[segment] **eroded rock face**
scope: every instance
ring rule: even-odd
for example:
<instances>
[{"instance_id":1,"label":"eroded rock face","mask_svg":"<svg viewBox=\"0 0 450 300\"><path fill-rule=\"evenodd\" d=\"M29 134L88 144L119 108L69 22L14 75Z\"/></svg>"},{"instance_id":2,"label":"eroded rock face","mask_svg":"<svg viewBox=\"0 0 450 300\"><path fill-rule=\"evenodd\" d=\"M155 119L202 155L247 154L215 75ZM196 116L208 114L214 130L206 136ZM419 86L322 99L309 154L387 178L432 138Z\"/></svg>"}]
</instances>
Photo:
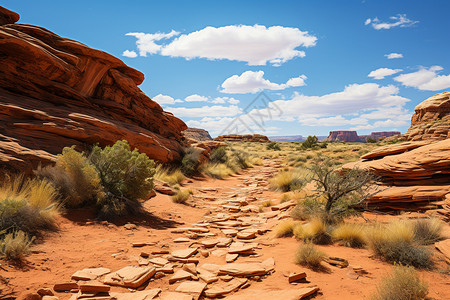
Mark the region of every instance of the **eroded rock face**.
<instances>
[{"instance_id":1,"label":"eroded rock face","mask_svg":"<svg viewBox=\"0 0 450 300\"><path fill-rule=\"evenodd\" d=\"M193 128L190 127L183 131L183 134L186 138L198 141L211 141L212 139L209 133L209 132L204 129L194 128Z\"/></svg>"},{"instance_id":2,"label":"eroded rock face","mask_svg":"<svg viewBox=\"0 0 450 300\"><path fill-rule=\"evenodd\" d=\"M450 92L445 92L434 95L416 106L415 111L411 120L411 126L405 134L406 140L441 140L450 138Z\"/></svg>"},{"instance_id":3,"label":"eroded rock face","mask_svg":"<svg viewBox=\"0 0 450 300\"><path fill-rule=\"evenodd\" d=\"M20 19L17 14L0 7L0 56L2 61L0 65L0 162L9 168L22 171L33 168L39 163L48 163L66 146L75 145L79 150L98 142L102 146L113 144L116 140L127 139L133 148L137 148L151 158L164 162L180 159L184 143L184 139L181 132L187 128L184 122L165 111L138 88L145 76L140 72L127 66L118 58L75 41L61 37L44 28L32 25L12 24Z\"/></svg>"},{"instance_id":4,"label":"eroded rock face","mask_svg":"<svg viewBox=\"0 0 450 300\"><path fill-rule=\"evenodd\" d=\"M270 142L270 141L267 136L262 135L258 134L249 134L245 135L225 135L219 136L213 140L218 141L220 141L224 142L229 141L233 141L240 142L238 141L247 142Z\"/></svg>"}]
</instances>

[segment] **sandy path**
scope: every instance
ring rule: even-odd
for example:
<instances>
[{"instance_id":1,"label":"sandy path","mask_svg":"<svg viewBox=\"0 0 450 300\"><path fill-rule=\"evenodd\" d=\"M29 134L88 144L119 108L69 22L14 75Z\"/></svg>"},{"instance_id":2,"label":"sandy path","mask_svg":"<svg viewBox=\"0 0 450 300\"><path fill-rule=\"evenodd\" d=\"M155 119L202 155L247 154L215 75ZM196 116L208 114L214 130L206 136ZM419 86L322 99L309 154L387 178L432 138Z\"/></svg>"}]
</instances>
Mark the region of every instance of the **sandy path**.
<instances>
[{"instance_id":1,"label":"sandy path","mask_svg":"<svg viewBox=\"0 0 450 300\"><path fill-rule=\"evenodd\" d=\"M194 198L190 201L193 206L174 204L168 196L159 194L145 203L145 208L152 214L145 219L129 220L138 227L129 231L120 222L115 224L98 222L92 219L92 215L86 210L72 211L59 219L59 231L45 234L43 243L35 246L25 266L19 268L3 263L0 273L6 280L4 292L13 290L20 296L43 287L51 287L56 283L70 281L70 277L75 271L90 267L105 267L115 271L125 266L136 265L140 252L164 249L172 251L190 246L199 246L199 242L209 237L202 237L183 243L174 243L175 238L193 236L186 233L171 233L172 229L191 226L196 223L209 222L220 216L228 216L241 222L240 226L249 223L249 228L272 228L290 214L288 211L272 213L269 207L263 213L258 212L258 205L265 200L272 200L275 204L279 202L280 194L268 190L267 181L281 165L281 161L265 161L265 165L246 170L240 174L224 180L205 179L188 182L184 188L194 189ZM313 299L368 299L375 290L380 278L390 272L392 266L371 257L371 253L364 249L353 249L337 246L317 246L326 254L347 259L351 265L359 265L370 274L354 280L347 275L348 270L329 266L329 272L315 272L292 263L299 242L292 238L276 239L270 231L263 234L259 234L248 242L257 242L256 255L240 256L235 262L263 261L268 258L273 258L275 262L275 271L256 280L249 280L250 286L236 294L253 289L271 290L294 289L305 286L317 285L321 290ZM430 286L430 296L435 299L450 299L450 277L442 272L420 272ZM212 255L206 258L197 253L194 257L200 260L199 266L205 263L226 265L224 254L219 256L221 248L216 247L209 250ZM168 284L170 274L162 278L150 281L145 289L159 288L174 291L178 284ZM307 272L307 282L295 285L289 284L285 275L294 272ZM231 213L228 205L235 206L237 199L246 201L246 205L241 206L246 212ZM208 225L210 233L220 237L225 237L221 230ZM133 242L153 243L155 245L136 248L131 246ZM69 299L71 294L57 293L59 299ZM113 287L111 291L128 292L125 288ZM448 269L448 265L440 264L441 269Z\"/></svg>"}]
</instances>

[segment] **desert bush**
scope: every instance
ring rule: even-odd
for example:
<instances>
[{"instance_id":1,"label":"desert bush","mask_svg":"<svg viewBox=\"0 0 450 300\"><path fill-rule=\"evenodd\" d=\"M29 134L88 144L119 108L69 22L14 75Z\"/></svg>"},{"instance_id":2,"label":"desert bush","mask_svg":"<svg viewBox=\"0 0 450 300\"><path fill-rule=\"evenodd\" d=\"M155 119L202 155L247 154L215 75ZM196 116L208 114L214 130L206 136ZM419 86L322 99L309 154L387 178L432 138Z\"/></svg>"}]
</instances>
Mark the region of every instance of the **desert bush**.
<instances>
[{"instance_id":1,"label":"desert bush","mask_svg":"<svg viewBox=\"0 0 450 300\"><path fill-rule=\"evenodd\" d=\"M154 178L165 182L171 185L175 185L179 184L186 178L179 168L170 169L172 168L164 168L161 164L156 167L155 172Z\"/></svg>"},{"instance_id":2,"label":"desert bush","mask_svg":"<svg viewBox=\"0 0 450 300\"><path fill-rule=\"evenodd\" d=\"M267 150L271 150L280 151L281 149L278 143L276 142L269 142L266 147Z\"/></svg>"},{"instance_id":3,"label":"desert bush","mask_svg":"<svg viewBox=\"0 0 450 300\"><path fill-rule=\"evenodd\" d=\"M104 190L105 196L97 202L100 209L100 217L109 218L137 212L141 208L139 199L144 199L151 191L153 187L153 177L155 173L154 162L148 158L147 154L141 153L136 149L131 150L127 141L118 141L112 146L108 146L103 149L98 146L94 147L90 156L90 160L97 170Z\"/></svg>"},{"instance_id":4,"label":"desert bush","mask_svg":"<svg viewBox=\"0 0 450 300\"><path fill-rule=\"evenodd\" d=\"M251 158L249 154L241 150L232 148L228 156L229 158L227 165L236 172L242 169L246 169L252 167Z\"/></svg>"},{"instance_id":5,"label":"desert bush","mask_svg":"<svg viewBox=\"0 0 450 300\"><path fill-rule=\"evenodd\" d=\"M198 173L201 166L200 160L201 154L201 150L196 148L190 147L188 148L187 148L181 162L181 170L184 175L188 176L192 176Z\"/></svg>"},{"instance_id":6,"label":"desert bush","mask_svg":"<svg viewBox=\"0 0 450 300\"><path fill-rule=\"evenodd\" d=\"M301 189L310 179L310 173L307 169L301 168L297 168L293 170L284 170L280 171L277 175L269 180L270 185L272 189L279 191L286 192Z\"/></svg>"},{"instance_id":7,"label":"desert bush","mask_svg":"<svg viewBox=\"0 0 450 300\"><path fill-rule=\"evenodd\" d=\"M288 237L293 235L293 231L295 227L296 227L298 223L292 220L286 220L277 225L275 232L276 237Z\"/></svg>"},{"instance_id":8,"label":"desert bush","mask_svg":"<svg viewBox=\"0 0 450 300\"><path fill-rule=\"evenodd\" d=\"M313 245L309 243L305 243L305 244L300 245L296 253L295 258L295 263L314 269L316 269L320 268L321 264L321 263L325 257L324 253L316 249Z\"/></svg>"},{"instance_id":9,"label":"desert bush","mask_svg":"<svg viewBox=\"0 0 450 300\"><path fill-rule=\"evenodd\" d=\"M45 178L51 182L58 190L66 207L78 207L84 205L94 204L103 197L102 187L100 183L100 178L96 169L89 161L87 157L82 153L78 152L72 147L65 147L60 155L58 155L55 166L48 166L44 168L38 168L34 173L41 178Z\"/></svg>"},{"instance_id":10,"label":"desert bush","mask_svg":"<svg viewBox=\"0 0 450 300\"><path fill-rule=\"evenodd\" d=\"M222 164L227 162L228 158L226 147L220 147L211 151L211 153L209 159L210 162L213 163L217 164L222 163Z\"/></svg>"},{"instance_id":11,"label":"desert bush","mask_svg":"<svg viewBox=\"0 0 450 300\"><path fill-rule=\"evenodd\" d=\"M306 140L303 142L301 147L304 149L308 149L316 147L318 147L318 140L317 136L308 136Z\"/></svg>"},{"instance_id":12,"label":"desert bush","mask_svg":"<svg viewBox=\"0 0 450 300\"><path fill-rule=\"evenodd\" d=\"M27 233L36 234L42 229L47 229L54 228L55 224L55 219L59 212L59 206L57 202L57 192L53 185L45 180L35 179L25 179L20 176L13 179L6 179L0 186L0 235L17 231L23 231Z\"/></svg>"},{"instance_id":13,"label":"desert bush","mask_svg":"<svg viewBox=\"0 0 450 300\"><path fill-rule=\"evenodd\" d=\"M367 138L366 141L366 143L376 143L377 142L376 139L371 138Z\"/></svg>"},{"instance_id":14,"label":"desert bush","mask_svg":"<svg viewBox=\"0 0 450 300\"><path fill-rule=\"evenodd\" d=\"M293 231L294 236L298 239L302 239L306 242L310 242L316 244L331 244L331 237L328 231L327 225L323 221L321 218L314 218L309 222L303 225L296 226Z\"/></svg>"},{"instance_id":15,"label":"desert bush","mask_svg":"<svg viewBox=\"0 0 450 300\"><path fill-rule=\"evenodd\" d=\"M25 232L21 231L16 231L18 232L13 232L5 235L5 236L0 242L0 254L9 260L21 260L30 253L30 249L31 245L35 238L30 238Z\"/></svg>"},{"instance_id":16,"label":"desert bush","mask_svg":"<svg viewBox=\"0 0 450 300\"><path fill-rule=\"evenodd\" d=\"M332 238L335 240L342 241L344 244L344 246L356 248L360 248L364 246L366 239L365 237L366 227L362 225L358 224L342 223L337 226L331 233Z\"/></svg>"},{"instance_id":17,"label":"desert bush","mask_svg":"<svg viewBox=\"0 0 450 300\"><path fill-rule=\"evenodd\" d=\"M408 265L420 268L431 268L433 264L431 258L431 252L425 247L416 245L414 242L414 233L413 228L410 223L403 221L398 221L390 223L386 226L378 225L372 227L367 233L366 241L370 249L378 256L391 263L399 263L403 265Z\"/></svg>"},{"instance_id":18,"label":"desert bush","mask_svg":"<svg viewBox=\"0 0 450 300\"><path fill-rule=\"evenodd\" d=\"M442 222L436 218L431 218L429 219L423 219L417 220L413 223L413 227L414 237L415 242L421 245L429 245L437 242L443 238L441 233L442 229Z\"/></svg>"},{"instance_id":19,"label":"desert bush","mask_svg":"<svg viewBox=\"0 0 450 300\"><path fill-rule=\"evenodd\" d=\"M227 166L226 164L220 163L208 163L201 171L210 177L220 179L226 178L228 176L234 174L234 171Z\"/></svg>"},{"instance_id":20,"label":"desert bush","mask_svg":"<svg viewBox=\"0 0 450 300\"><path fill-rule=\"evenodd\" d=\"M381 283L377 289L377 293L371 298L374 300L421 300L426 299L428 292L428 285L420 279L417 273L413 267L403 266L395 266L392 274L382 279Z\"/></svg>"},{"instance_id":21,"label":"desert bush","mask_svg":"<svg viewBox=\"0 0 450 300\"><path fill-rule=\"evenodd\" d=\"M182 204L186 203L186 202L193 193L193 191L189 189L184 189L186 190L179 190L176 194L172 196L172 201L176 203L182 203Z\"/></svg>"},{"instance_id":22,"label":"desert bush","mask_svg":"<svg viewBox=\"0 0 450 300\"><path fill-rule=\"evenodd\" d=\"M261 203L261 207L269 207L273 205L272 201L270 200L266 200Z\"/></svg>"}]
</instances>

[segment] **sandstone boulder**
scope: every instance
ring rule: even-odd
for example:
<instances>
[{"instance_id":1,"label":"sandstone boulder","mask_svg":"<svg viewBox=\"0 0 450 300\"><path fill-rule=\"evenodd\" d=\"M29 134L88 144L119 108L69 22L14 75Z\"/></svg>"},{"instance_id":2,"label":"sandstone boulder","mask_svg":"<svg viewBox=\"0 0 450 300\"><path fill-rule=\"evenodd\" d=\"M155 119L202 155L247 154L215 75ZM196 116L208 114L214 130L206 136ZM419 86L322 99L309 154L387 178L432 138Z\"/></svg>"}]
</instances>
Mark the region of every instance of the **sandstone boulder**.
<instances>
[{"instance_id":1,"label":"sandstone boulder","mask_svg":"<svg viewBox=\"0 0 450 300\"><path fill-rule=\"evenodd\" d=\"M197 141L211 141L212 139L209 133L209 132L204 129L196 128L192 128L190 127L183 131L183 134L186 138L191 139Z\"/></svg>"}]
</instances>

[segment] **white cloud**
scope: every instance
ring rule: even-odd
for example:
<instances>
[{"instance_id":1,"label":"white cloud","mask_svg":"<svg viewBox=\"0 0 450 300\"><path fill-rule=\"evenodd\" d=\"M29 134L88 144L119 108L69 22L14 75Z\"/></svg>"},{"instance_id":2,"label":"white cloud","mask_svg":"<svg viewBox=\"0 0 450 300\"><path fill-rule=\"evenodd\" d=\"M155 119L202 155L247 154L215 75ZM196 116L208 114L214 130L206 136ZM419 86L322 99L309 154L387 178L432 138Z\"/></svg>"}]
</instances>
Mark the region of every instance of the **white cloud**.
<instances>
[{"instance_id":1,"label":"white cloud","mask_svg":"<svg viewBox=\"0 0 450 300\"><path fill-rule=\"evenodd\" d=\"M390 54L385 54L385 58L386 57L389 59L396 59L403 58L403 54L399 53L388 53Z\"/></svg>"},{"instance_id":2,"label":"white cloud","mask_svg":"<svg viewBox=\"0 0 450 300\"><path fill-rule=\"evenodd\" d=\"M261 71L247 71L239 75L234 75L228 78L222 83L221 87L224 88L220 91L223 93L255 93L265 89L274 90L282 90L291 87L305 86L306 75L302 75L298 77L289 79L285 84L280 84L274 83L268 80L263 78L265 72Z\"/></svg>"},{"instance_id":3,"label":"white cloud","mask_svg":"<svg viewBox=\"0 0 450 300\"><path fill-rule=\"evenodd\" d=\"M199 120L190 120L185 123L190 127L203 128L207 130L212 136L237 133L238 134L249 134L258 133L268 135L274 134L278 133L279 128L272 126L267 126L261 127L256 125L248 116L244 115L237 118L227 117L220 117L214 118L206 117Z\"/></svg>"},{"instance_id":4,"label":"white cloud","mask_svg":"<svg viewBox=\"0 0 450 300\"><path fill-rule=\"evenodd\" d=\"M390 29L396 27L408 27L412 26L417 23L418 23L418 21L414 21L407 18L405 14L398 14L395 16L391 16L390 18L391 22L381 22L378 18L370 19L370 18L366 20L364 24L367 25L371 24L372 27L377 30L386 29Z\"/></svg>"},{"instance_id":5,"label":"white cloud","mask_svg":"<svg viewBox=\"0 0 450 300\"><path fill-rule=\"evenodd\" d=\"M241 113L241 109L237 105L223 106L215 105L213 106L203 106L198 108L178 107L166 107L165 110L172 112L175 116L180 117L191 117L193 118L201 116L220 117L232 117L237 115Z\"/></svg>"},{"instance_id":6,"label":"white cloud","mask_svg":"<svg viewBox=\"0 0 450 300\"><path fill-rule=\"evenodd\" d=\"M406 74L400 75L394 78L394 80L401 83L406 86L413 87L421 90L434 91L445 89L450 87L450 75L439 75L436 73L444 69L440 66L433 66L428 68L422 68L418 71Z\"/></svg>"},{"instance_id":7,"label":"white cloud","mask_svg":"<svg viewBox=\"0 0 450 300\"><path fill-rule=\"evenodd\" d=\"M316 45L317 38L305 31L301 31L297 28L278 26L267 27L260 25L229 25L231 26L215 27L210 26L188 34L184 34L166 44L156 44L155 41L170 38L180 33L173 31L169 34L155 33L157 34L134 33L126 33L130 36L134 36L138 39L136 43L142 57L149 53L151 54L158 53L165 56L178 57L183 57L187 59L200 58L204 58L212 60L219 59L223 59L247 62L250 65L265 65L269 62L276 67L292 59L305 56L305 52L300 50L295 50L299 47L311 47Z\"/></svg>"},{"instance_id":8,"label":"white cloud","mask_svg":"<svg viewBox=\"0 0 450 300\"><path fill-rule=\"evenodd\" d=\"M176 99L176 101L173 97L166 95L159 94L155 96L152 99L161 105L170 105L180 101L183 102L179 99Z\"/></svg>"},{"instance_id":9,"label":"white cloud","mask_svg":"<svg viewBox=\"0 0 450 300\"><path fill-rule=\"evenodd\" d=\"M131 58L134 58L138 56L136 52L134 51L125 50L122 54L123 56Z\"/></svg>"},{"instance_id":10,"label":"white cloud","mask_svg":"<svg viewBox=\"0 0 450 300\"><path fill-rule=\"evenodd\" d=\"M215 99L211 101L212 103L219 104L227 103L234 104L239 104L240 102L240 101L234 98L230 97L216 97Z\"/></svg>"},{"instance_id":11,"label":"white cloud","mask_svg":"<svg viewBox=\"0 0 450 300\"><path fill-rule=\"evenodd\" d=\"M194 95L187 96L185 99L186 102L206 102L208 101L208 97L203 96L196 94L192 94Z\"/></svg>"},{"instance_id":12,"label":"white cloud","mask_svg":"<svg viewBox=\"0 0 450 300\"><path fill-rule=\"evenodd\" d=\"M159 41L163 39L168 39L179 34L180 33L173 30L169 33L162 33L148 34L140 32L133 32L125 34L128 36L133 36L137 38L136 44L139 51L139 55L144 57L148 54L154 54L160 51L162 46L154 42Z\"/></svg>"},{"instance_id":13,"label":"white cloud","mask_svg":"<svg viewBox=\"0 0 450 300\"><path fill-rule=\"evenodd\" d=\"M382 107L367 113L360 114L360 118L369 119L369 120L374 119L395 119L405 121L409 121L411 118L412 113L409 112L404 108L400 106L396 106L392 107Z\"/></svg>"},{"instance_id":14,"label":"white cloud","mask_svg":"<svg viewBox=\"0 0 450 300\"><path fill-rule=\"evenodd\" d=\"M383 79L387 76L389 76L397 73L402 71L402 69L395 69L383 68L379 68L379 69L372 71L368 74L368 77L371 77L375 79Z\"/></svg>"},{"instance_id":15,"label":"white cloud","mask_svg":"<svg viewBox=\"0 0 450 300\"><path fill-rule=\"evenodd\" d=\"M368 123L367 119L359 118L346 119L341 115L337 116L320 118L309 118L299 119L299 121L302 125L311 126L328 126L333 127L351 125L359 125L366 124Z\"/></svg>"}]
</instances>

